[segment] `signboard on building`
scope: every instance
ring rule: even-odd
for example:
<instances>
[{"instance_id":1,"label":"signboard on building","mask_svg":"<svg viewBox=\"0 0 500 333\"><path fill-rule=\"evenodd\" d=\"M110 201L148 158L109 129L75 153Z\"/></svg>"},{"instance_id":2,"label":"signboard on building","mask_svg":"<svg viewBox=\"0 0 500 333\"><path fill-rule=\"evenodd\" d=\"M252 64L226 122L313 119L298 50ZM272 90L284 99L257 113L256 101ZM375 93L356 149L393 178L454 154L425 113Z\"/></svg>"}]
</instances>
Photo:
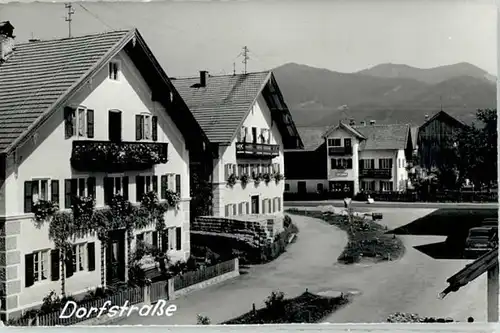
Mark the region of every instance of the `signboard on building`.
<instances>
[{"instance_id":1,"label":"signboard on building","mask_svg":"<svg viewBox=\"0 0 500 333\"><path fill-rule=\"evenodd\" d=\"M346 177L348 176L348 172L346 171L336 171L335 173L335 177Z\"/></svg>"}]
</instances>

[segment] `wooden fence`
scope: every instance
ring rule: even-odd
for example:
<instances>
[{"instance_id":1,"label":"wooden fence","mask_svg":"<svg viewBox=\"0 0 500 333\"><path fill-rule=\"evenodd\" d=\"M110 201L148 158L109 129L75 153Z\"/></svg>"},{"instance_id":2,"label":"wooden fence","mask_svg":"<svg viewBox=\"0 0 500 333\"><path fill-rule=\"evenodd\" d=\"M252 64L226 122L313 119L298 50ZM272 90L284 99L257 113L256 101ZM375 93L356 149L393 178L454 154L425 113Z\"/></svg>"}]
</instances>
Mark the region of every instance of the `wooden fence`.
<instances>
[{"instance_id":1,"label":"wooden fence","mask_svg":"<svg viewBox=\"0 0 500 333\"><path fill-rule=\"evenodd\" d=\"M152 283L150 286L150 301L151 303L155 303L159 301L161 299L167 299L169 298L168 287L168 281L159 281Z\"/></svg>"},{"instance_id":2,"label":"wooden fence","mask_svg":"<svg viewBox=\"0 0 500 333\"><path fill-rule=\"evenodd\" d=\"M215 265L202 268L195 271L188 272L174 277L174 290L177 291L193 285L210 279L236 270L236 259L232 259L227 261L219 263Z\"/></svg>"},{"instance_id":3,"label":"wooden fence","mask_svg":"<svg viewBox=\"0 0 500 333\"><path fill-rule=\"evenodd\" d=\"M9 325L16 326L65 326L74 325L87 320L92 319L98 316L99 312L89 312L90 309L95 308L101 308L108 301L107 309L113 305L124 305L127 300L129 305L140 303L144 301L144 290L141 286L120 291L105 298L94 300L77 302L78 309L83 308L87 310L85 315L80 318L72 314L69 318L61 318L62 310L40 315L34 318L21 318L14 322L9 323ZM69 315L73 309L70 305L64 315ZM108 311L103 311L104 315Z\"/></svg>"}]
</instances>

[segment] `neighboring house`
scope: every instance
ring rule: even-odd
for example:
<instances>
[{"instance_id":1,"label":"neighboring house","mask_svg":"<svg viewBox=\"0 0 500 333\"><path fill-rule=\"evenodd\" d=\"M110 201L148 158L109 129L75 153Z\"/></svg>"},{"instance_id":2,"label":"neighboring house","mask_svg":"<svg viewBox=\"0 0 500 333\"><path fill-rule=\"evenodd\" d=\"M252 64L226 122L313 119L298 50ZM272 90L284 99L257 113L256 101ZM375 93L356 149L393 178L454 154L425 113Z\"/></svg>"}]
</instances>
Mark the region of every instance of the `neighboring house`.
<instances>
[{"instance_id":1,"label":"neighboring house","mask_svg":"<svg viewBox=\"0 0 500 333\"><path fill-rule=\"evenodd\" d=\"M101 253L102 244L95 233L72 234L70 241L72 249L63 256L49 237L50 219L38 227L34 222L33 208L41 201L51 201L59 205L61 210L70 212L77 196L95 198L96 208L104 207L118 193L135 205L145 192L154 191L163 200L169 192L180 195L178 209L167 210L165 221L165 237L160 237L153 222L148 227L134 231L131 247L140 239L158 246L176 259L186 260L190 254L189 205L190 198L189 171L189 148L197 149L206 139L189 110L152 54L139 32L134 29L70 38L26 43L13 46L13 35L4 33L2 39L2 62L0 66L0 188L1 264L2 320L15 317L24 309L39 305L52 289L61 294L61 283L64 278L66 294L75 295L101 285L127 280L127 237L125 229L111 230L103 259Z\"/></svg>"},{"instance_id":2,"label":"neighboring house","mask_svg":"<svg viewBox=\"0 0 500 333\"><path fill-rule=\"evenodd\" d=\"M304 149L288 150L285 151L285 193L321 193L328 190L328 173L327 164L325 163L326 145L323 135L328 129L327 127L299 127L297 128L304 145Z\"/></svg>"},{"instance_id":3,"label":"neighboring house","mask_svg":"<svg viewBox=\"0 0 500 333\"><path fill-rule=\"evenodd\" d=\"M402 124L388 125L378 125L372 122L368 125L354 126L342 122L326 131L323 135L323 143L320 143L316 133L311 147L317 156L307 156L311 160L317 161L321 160L326 169L324 181L328 186L326 190L331 198L342 198L346 196L352 197L361 191L405 191L408 180L408 173L406 169L406 162L411 156L413 148L410 126ZM309 169L308 163L303 163L301 172L295 172L304 178L300 181L286 179L291 193L302 192L317 192L321 180L312 176L307 177ZM295 155L300 153L287 151L291 159ZM323 168L315 167L321 172L314 172L314 176L323 172ZM325 149L320 149L321 145L325 145Z\"/></svg>"},{"instance_id":4,"label":"neighboring house","mask_svg":"<svg viewBox=\"0 0 500 333\"><path fill-rule=\"evenodd\" d=\"M430 170L434 167L440 168L446 160L442 153L444 149L449 148L453 145L452 139L456 131L460 130L467 126L467 125L442 110L424 122L418 129L417 142L417 146L420 166L427 170Z\"/></svg>"},{"instance_id":5,"label":"neighboring house","mask_svg":"<svg viewBox=\"0 0 500 333\"><path fill-rule=\"evenodd\" d=\"M283 153L284 149L302 148L302 142L272 72L263 72L233 75L209 76L206 71L200 71L200 77L173 80L174 84L210 141L211 146L218 151L218 156L213 161L210 179L213 185L212 215L220 217L253 214L281 214L283 210L283 201L284 181L282 177L285 169ZM278 176L267 183L264 178ZM260 176L264 177L257 181L253 181ZM192 163L200 163L193 158Z\"/></svg>"}]
</instances>

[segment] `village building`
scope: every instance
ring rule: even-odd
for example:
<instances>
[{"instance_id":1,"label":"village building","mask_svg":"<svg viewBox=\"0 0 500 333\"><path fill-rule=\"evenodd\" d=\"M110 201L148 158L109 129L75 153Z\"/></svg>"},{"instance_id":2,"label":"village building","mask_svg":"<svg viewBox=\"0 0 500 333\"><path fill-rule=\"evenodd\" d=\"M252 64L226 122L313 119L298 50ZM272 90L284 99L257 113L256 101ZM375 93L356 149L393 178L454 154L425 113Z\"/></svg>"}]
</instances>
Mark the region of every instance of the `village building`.
<instances>
[{"instance_id":1,"label":"village building","mask_svg":"<svg viewBox=\"0 0 500 333\"><path fill-rule=\"evenodd\" d=\"M62 281L67 295L78 295L96 287L126 281L129 251L140 240L159 248L174 260L187 260L190 253L190 210L189 155L208 146L206 137L137 30L117 31L77 37L15 44L11 23L3 22L0 26L1 59L0 67L0 205L1 247L0 251L1 313L2 320L18 316L23 310L39 305L52 289L61 295ZM117 194L136 206L146 193L155 193L161 202L171 198L177 201L166 212L164 229L158 232L153 221L142 228L133 230L131 235L122 227L109 231L105 245L94 230L71 234L69 251L63 254L49 235L51 220L39 224L35 222L35 210L40 210L40 203L50 204L61 212L71 212L78 197L95 199L96 209L105 209Z\"/></svg>"}]
</instances>

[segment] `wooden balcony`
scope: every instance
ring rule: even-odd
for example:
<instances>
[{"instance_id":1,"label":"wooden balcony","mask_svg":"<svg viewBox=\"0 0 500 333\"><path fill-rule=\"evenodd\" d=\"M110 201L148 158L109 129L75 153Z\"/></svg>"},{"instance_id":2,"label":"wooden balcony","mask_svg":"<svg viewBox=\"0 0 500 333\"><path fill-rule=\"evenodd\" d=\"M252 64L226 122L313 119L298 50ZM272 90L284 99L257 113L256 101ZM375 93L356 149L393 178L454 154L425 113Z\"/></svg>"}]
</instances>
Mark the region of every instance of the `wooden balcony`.
<instances>
[{"instance_id":1,"label":"wooden balcony","mask_svg":"<svg viewBox=\"0 0 500 333\"><path fill-rule=\"evenodd\" d=\"M117 142L86 140L75 140L73 143L71 161L71 166L76 170L80 171L103 172L112 172L135 171L145 170L150 168L157 164L162 164L167 162L168 154L168 143L148 142Z\"/></svg>"},{"instance_id":2,"label":"wooden balcony","mask_svg":"<svg viewBox=\"0 0 500 333\"><path fill-rule=\"evenodd\" d=\"M368 178L387 179L391 179L392 177L392 169L360 169L359 173L361 178Z\"/></svg>"},{"instance_id":3,"label":"wooden balcony","mask_svg":"<svg viewBox=\"0 0 500 333\"><path fill-rule=\"evenodd\" d=\"M273 144L252 143L242 142L236 142L236 153L237 157L250 157L267 158L271 158L279 156L279 145Z\"/></svg>"},{"instance_id":4,"label":"wooden balcony","mask_svg":"<svg viewBox=\"0 0 500 333\"><path fill-rule=\"evenodd\" d=\"M352 155L352 146L345 146L341 147L328 147L328 155L331 156L337 156L348 155Z\"/></svg>"}]
</instances>

